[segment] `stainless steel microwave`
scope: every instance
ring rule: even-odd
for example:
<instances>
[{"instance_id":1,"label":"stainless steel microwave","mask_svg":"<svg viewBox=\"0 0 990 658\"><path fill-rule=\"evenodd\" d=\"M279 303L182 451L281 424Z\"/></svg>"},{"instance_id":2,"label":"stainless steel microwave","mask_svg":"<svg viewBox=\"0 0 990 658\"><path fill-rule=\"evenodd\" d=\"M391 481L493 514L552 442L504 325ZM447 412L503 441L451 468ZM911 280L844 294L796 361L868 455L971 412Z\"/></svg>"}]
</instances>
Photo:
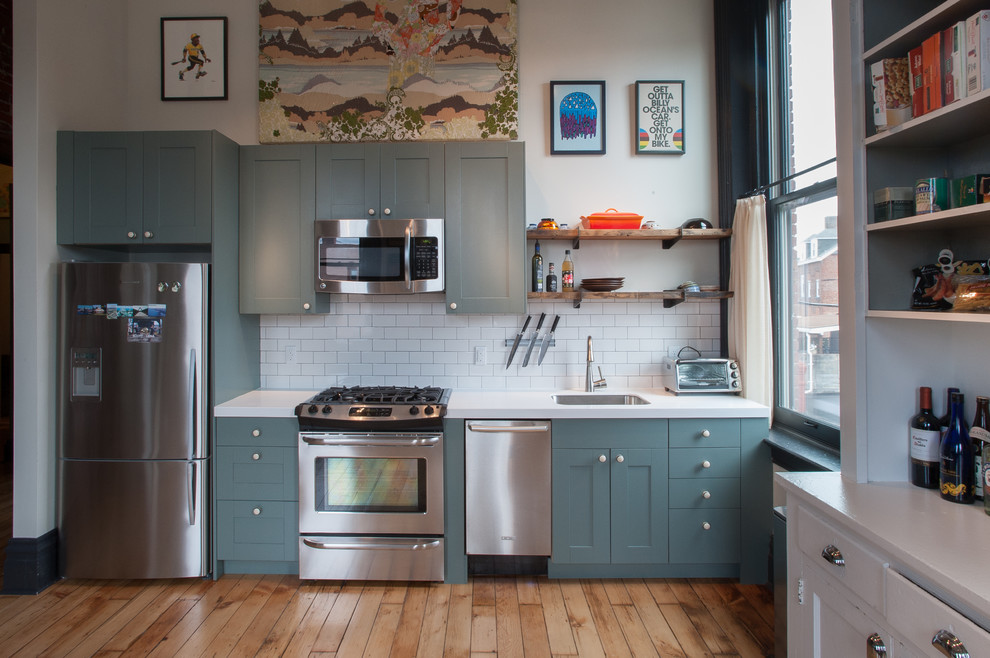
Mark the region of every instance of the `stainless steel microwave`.
<instances>
[{"instance_id":1,"label":"stainless steel microwave","mask_svg":"<svg viewBox=\"0 0 990 658\"><path fill-rule=\"evenodd\" d=\"M444 219L369 219L319 220L315 222L316 290L322 292L369 294L400 294L444 291Z\"/></svg>"}]
</instances>

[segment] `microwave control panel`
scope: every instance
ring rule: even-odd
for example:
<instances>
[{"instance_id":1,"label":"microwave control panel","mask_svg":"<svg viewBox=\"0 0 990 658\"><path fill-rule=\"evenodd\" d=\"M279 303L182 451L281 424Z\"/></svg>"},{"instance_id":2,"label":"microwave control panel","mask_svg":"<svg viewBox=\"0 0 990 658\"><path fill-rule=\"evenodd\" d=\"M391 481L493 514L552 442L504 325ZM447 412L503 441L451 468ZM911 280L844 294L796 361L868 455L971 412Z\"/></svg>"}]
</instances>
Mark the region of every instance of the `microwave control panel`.
<instances>
[{"instance_id":1,"label":"microwave control panel","mask_svg":"<svg viewBox=\"0 0 990 658\"><path fill-rule=\"evenodd\" d=\"M416 280L437 279L439 275L439 241L437 237L430 237L416 237L413 240L412 266L411 279Z\"/></svg>"}]
</instances>

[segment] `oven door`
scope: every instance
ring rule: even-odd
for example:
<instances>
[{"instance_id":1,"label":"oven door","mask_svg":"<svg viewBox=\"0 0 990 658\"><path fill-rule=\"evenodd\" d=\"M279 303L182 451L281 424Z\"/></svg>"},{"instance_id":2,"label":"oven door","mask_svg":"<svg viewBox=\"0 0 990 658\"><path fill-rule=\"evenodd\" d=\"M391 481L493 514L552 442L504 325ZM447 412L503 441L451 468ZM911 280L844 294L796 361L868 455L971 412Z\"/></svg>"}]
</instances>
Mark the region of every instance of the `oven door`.
<instances>
[{"instance_id":1,"label":"oven door","mask_svg":"<svg viewBox=\"0 0 990 658\"><path fill-rule=\"evenodd\" d=\"M441 433L367 433L303 432L299 435L299 525L301 534L342 535L443 535L443 439Z\"/></svg>"}]
</instances>

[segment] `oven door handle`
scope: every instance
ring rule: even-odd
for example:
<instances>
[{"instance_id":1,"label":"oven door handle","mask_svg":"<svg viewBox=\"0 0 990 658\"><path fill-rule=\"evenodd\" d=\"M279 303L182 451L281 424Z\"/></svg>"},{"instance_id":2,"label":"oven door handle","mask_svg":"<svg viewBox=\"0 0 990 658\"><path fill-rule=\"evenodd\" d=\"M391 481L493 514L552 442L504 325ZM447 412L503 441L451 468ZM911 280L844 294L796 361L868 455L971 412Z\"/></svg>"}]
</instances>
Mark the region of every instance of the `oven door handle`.
<instances>
[{"instance_id":1,"label":"oven door handle","mask_svg":"<svg viewBox=\"0 0 990 658\"><path fill-rule=\"evenodd\" d=\"M484 433L544 433L550 430L550 426L546 423L520 424L490 425L479 423L469 422L467 426L470 431Z\"/></svg>"},{"instance_id":2,"label":"oven door handle","mask_svg":"<svg viewBox=\"0 0 990 658\"><path fill-rule=\"evenodd\" d=\"M404 275L406 288L411 290L412 286L411 272L412 260L412 226L411 223L405 227L404 269L405 271Z\"/></svg>"},{"instance_id":3,"label":"oven door handle","mask_svg":"<svg viewBox=\"0 0 990 658\"><path fill-rule=\"evenodd\" d=\"M411 544L403 542L401 543L372 543L368 542L356 543L319 542L308 538L302 538L303 543L307 546L315 549L336 550L362 550L366 549L383 550L425 550L437 548L440 544L440 540L436 540L420 543Z\"/></svg>"},{"instance_id":4,"label":"oven door handle","mask_svg":"<svg viewBox=\"0 0 990 658\"><path fill-rule=\"evenodd\" d=\"M300 437L305 444L316 446L351 446L374 447L403 447L407 446L422 447L429 447L439 444L440 436L418 437L406 437L398 436L394 438L368 437L322 436L304 435Z\"/></svg>"}]
</instances>

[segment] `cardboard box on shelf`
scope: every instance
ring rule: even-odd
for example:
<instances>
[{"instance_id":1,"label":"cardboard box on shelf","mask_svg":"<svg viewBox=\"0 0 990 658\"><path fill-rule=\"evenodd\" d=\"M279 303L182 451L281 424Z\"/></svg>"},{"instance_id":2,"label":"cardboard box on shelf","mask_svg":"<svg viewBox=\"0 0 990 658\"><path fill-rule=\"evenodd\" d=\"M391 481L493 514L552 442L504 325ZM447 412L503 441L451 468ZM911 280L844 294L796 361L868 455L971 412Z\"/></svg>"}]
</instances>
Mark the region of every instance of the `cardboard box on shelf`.
<instances>
[{"instance_id":1,"label":"cardboard box on shelf","mask_svg":"<svg viewBox=\"0 0 990 658\"><path fill-rule=\"evenodd\" d=\"M965 22L966 44L966 87L968 95L974 95L990 88L990 10L983 10L972 16Z\"/></svg>"},{"instance_id":2,"label":"cardboard box on shelf","mask_svg":"<svg viewBox=\"0 0 990 658\"><path fill-rule=\"evenodd\" d=\"M873 108L874 124L878 132L901 124L911 118L911 90L908 57L883 59L871 64L871 73L874 103Z\"/></svg>"},{"instance_id":3,"label":"cardboard box on shelf","mask_svg":"<svg viewBox=\"0 0 990 658\"><path fill-rule=\"evenodd\" d=\"M942 84L943 94L942 101L944 106L966 97L965 67L965 22L961 21L942 31L941 37L942 57Z\"/></svg>"},{"instance_id":4,"label":"cardboard box on shelf","mask_svg":"<svg viewBox=\"0 0 990 658\"><path fill-rule=\"evenodd\" d=\"M879 222L913 216L915 204L914 189L910 187L887 187L874 190L874 222Z\"/></svg>"},{"instance_id":5,"label":"cardboard box on shelf","mask_svg":"<svg viewBox=\"0 0 990 658\"><path fill-rule=\"evenodd\" d=\"M924 83L922 61L922 48L920 45L911 50L908 57L909 61L909 72L911 85L912 101L912 117L920 117L925 113L924 104Z\"/></svg>"},{"instance_id":6,"label":"cardboard box on shelf","mask_svg":"<svg viewBox=\"0 0 990 658\"><path fill-rule=\"evenodd\" d=\"M922 42L923 96L924 112L927 113L942 107L941 56L941 33L935 33Z\"/></svg>"}]
</instances>

